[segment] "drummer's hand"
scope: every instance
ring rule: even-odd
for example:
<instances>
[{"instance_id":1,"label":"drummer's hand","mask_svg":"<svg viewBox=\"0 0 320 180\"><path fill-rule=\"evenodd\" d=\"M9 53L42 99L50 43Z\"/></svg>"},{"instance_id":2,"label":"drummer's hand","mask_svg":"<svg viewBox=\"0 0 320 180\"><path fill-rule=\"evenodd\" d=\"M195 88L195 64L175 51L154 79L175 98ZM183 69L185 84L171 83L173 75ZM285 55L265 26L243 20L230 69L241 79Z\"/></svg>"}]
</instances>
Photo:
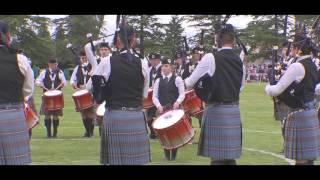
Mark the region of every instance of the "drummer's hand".
<instances>
[{"instance_id":1,"label":"drummer's hand","mask_svg":"<svg viewBox=\"0 0 320 180\"><path fill-rule=\"evenodd\" d=\"M173 109L179 109L180 105L178 102L175 102L173 105Z\"/></svg>"},{"instance_id":2,"label":"drummer's hand","mask_svg":"<svg viewBox=\"0 0 320 180\"><path fill-rule=\"evenodd\" d=\"M160 106L158 107L157 108L158 112L161 113L163 112L163 108L164 107Z\"/></svg>"},{"instance_id":3,"label":"drummer's hand","mask_svg":"<svg viewBox=\"0 0 320 180\"><path fill-rule=\"evenodd\" d=\"M78 89L77 85L76 84L72 84L73 89Z\"/></svg>"}]
</instances>

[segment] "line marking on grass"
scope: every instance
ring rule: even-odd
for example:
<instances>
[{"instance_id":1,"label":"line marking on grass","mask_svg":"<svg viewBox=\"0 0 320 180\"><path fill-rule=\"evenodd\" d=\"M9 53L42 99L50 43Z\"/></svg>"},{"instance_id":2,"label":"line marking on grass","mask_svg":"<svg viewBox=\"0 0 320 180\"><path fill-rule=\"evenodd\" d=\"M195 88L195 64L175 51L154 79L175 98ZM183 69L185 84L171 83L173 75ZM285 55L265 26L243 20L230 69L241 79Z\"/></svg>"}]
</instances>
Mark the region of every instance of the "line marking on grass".
<instances>
[{"instance_id":1,"label":"line marking on grass","mask_svg":"<svg viewBox=\"0 0 320 180\"><path fill-rule=\"evenodd\" d=\"M281 132L269 131L261 131L246 129L245 128L243 132L249 132L250 133L251 132L256 133L260 133L273 134L281 134Z\"/></svg>"},{"instance_id":2,"label":"line marking on grass","mask_svg":"<svg viewBox=\"0 0 320 180\"><path fill-rule=\"evenodd\" d=\"M245 150L257 152L264 154L270 155L286 161L287 162L291 165L294 165L295 163L295 161L290 159L285 158L283 155L278 154L267 151L255 149L253 148L242 148Z\"/></svg>"},{"instance_id":3,"label":"line marking on grass","mask_svg":"<svg viewBox=\"0 0 320 180\"><path fill-rule=\"evenodd\" d=\"M68 140L73 141L82 141L97 140L95 139L99 140L101 138L58 138L52 139L54 138L49 139L45 138L32 138L31 141L35 140L36 141L44 140L51 141L70 141Z\"/></svg>"}]
</instances>

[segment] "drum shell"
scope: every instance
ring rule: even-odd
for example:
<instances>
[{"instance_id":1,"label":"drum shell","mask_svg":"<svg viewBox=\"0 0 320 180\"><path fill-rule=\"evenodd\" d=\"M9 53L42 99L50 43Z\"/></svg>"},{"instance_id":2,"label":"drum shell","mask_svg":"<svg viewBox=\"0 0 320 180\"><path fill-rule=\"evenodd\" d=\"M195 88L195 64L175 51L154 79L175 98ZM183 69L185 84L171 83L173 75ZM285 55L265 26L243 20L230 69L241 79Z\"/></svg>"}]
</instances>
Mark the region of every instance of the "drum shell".
<instances>
[{"instance_id":1,"label":"drum shell","mask_svg":"<svg viewBox=\"0 0 320 180\"><path fill-rule=\"evenodd\" d=\"M148 109L154 106L152 99L153 93L153 89L149 89L148 94L147 100L146 98L143 102L143 107L146 109Z\"/></svg>"},{"instance_id":2,"label":"drum shell","mask_svg":"<svg viewBox=\"0 0 320 180\"><path fill-rule=\"evenodd\" d=\"M64 108L64 100L62 92L61 94L53 96L49 96L43 95L44 104L45 108L45 111L54 111L59 110L63 108Z\"/></svg>"},{"instance_id":3,"label":"drum shell","mask_svg":"<svg viewBox=\"0 0 320 180\"><path fill-rule=\"evenodd\" d=\"M28 129L32 129L33 128L38 124L39 124L39 119L35 112L27 105L25 103L24 113L25 111L26 121Z\"/></svg>"},{"instance_id":4,"label":"drum shell","mask_svg":"<svg viewBox=\"0 0 320 180\"><path fill-rule=\"evenodd\" d=\"M200 98L198 97L194 91L195 90L190 90L192 91L188 91L185 96L185 99L182 104L184 110L191 116L197 116L197 114L201 113L203 110L202 102Z\"/></svg>"},{"instance_id":5,"label":"drum shell","mask_svg":"<svg viewBox=\"0 0 320 180\"><path fill-rule=\"evenodd\" d=\"M92 94L89 92L86 93L78 96L74 96L74 94L72 97L74 101L76 108L75 108L77 112L87 109L91 107L93 107L94 103Z\"/></svg>"},{"instance_id":6,"label":"drum shell","mask_svg":"<svg viewBox=\"0 0 320 180\"><path fill-rule=\"evenodd\" d=\"M152 126L155 132L158 136L163 147L168 150L172 149L176 149L183 146L188 143L192 140L195 134L194 130L190 124L188 116L185 113L184 115L181 119L171 126L161 129L155 128L154 125L155 121L156 123L156 119L152 124Z\"/></svg>"}]
</instances>

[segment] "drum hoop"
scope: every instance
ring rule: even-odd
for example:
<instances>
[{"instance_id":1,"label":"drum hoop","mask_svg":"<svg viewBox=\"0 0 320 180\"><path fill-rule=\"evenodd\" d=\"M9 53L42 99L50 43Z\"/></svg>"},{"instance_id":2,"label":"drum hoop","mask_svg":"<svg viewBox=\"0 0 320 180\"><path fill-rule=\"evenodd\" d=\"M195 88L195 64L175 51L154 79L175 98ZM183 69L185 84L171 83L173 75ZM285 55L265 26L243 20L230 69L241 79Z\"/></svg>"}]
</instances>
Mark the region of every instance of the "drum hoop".
<instances>
[{"instance_id":1,"label":"drum hoop","mask_svg":"<svg viewBox=\"0 0 320 180\"><path fill-rule=\"evenodd\" d=\"M72 94L72 97L80 97L87 94L91 94L90 93L88 90L84 89L77 91ZM75 95L75 94L81 92L79 91L83 91L86 93L80 94Z\"/></svg>"},{"instance_id":2,"label":"drum hoop","mask_svg":"<svg viewBox=\"0 0 320 180\"><path fill-rule=\"evenodd\" d=\"M151 126L153 127L151 128L155 128L154 129L162 131L173 128L174 127L183 120L183 117L188 117L188 116L184 111L184 114L180 119L170 126L163 128L159 129L154 127L154 123L155 123L157 119L153 121ZM164 114L165 114L164 112L161 116ZM168 110L167 112L169 112Z\"/></svg>"},{"instance_id":3,"label":"drum hoop","mask_svg":"<svg viewBox=\"0 0 320 180\"><path fill-rule=\"evenodd\" d=\"M49 90L43 93L45 94L42 94L46 97L53 97L63 95L62 91L58 90ZM51 95L49 94L48 96L48 93L52 93L50 92L60 92L57 94Z\"/></svg>"}]
</instances>

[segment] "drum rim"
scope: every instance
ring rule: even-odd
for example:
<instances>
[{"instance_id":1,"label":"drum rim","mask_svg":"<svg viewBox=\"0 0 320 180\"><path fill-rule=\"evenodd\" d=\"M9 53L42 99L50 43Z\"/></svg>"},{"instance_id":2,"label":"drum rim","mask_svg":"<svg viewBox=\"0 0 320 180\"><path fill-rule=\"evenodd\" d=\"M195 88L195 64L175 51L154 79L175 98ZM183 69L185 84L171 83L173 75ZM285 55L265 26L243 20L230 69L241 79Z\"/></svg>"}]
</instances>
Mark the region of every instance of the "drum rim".
<instances>
[{"instance_id":1,"label":"drum rim","mask_svg":"<svg viewBox=\"0 0 320 180\"><path fill-rule=\"evenodd\" d=\"M171 110L166 112L161 115L156 119L153 121L151 126L153 126L151 127L157 130L161 130L160 131L169 129L173 127L181 121L182 121L184 116L188 117L187 116L187 115L183 109L179 109L175 110ZM171 111L176 111L178 110L183 112L183 115L180 119L170 126L168 126L164 128L158 129L160 128L155 128L154 125L157 119L164 115L165 114Z\"/></svg>"},{"instance_id":2,"label":"drum rim","mask_svg":"<svg viewBox=\"0 0 320 180\"><path fill-rule=\"evenodd\" d=\"M89 93L91 93L86 89L83 89L79 90L73 93L72 96L73 97L77 97L88 94ZM80 93L82 91L86 92L82 94L77 94L75 93Z\"/></svg>"},{"instance_id":3,"label":"drum rim","mask_svg":"<svg viewBox=\"0 0 320 180\"><path fill-rule=\"evenodd\" d=\"M61 90L49 90L45 92L44 91L44 96L55 96L63 94ZM58 94L48 95L48 93L52 93L53 92L60 92Z\"/></svg>"}]
</instances>

